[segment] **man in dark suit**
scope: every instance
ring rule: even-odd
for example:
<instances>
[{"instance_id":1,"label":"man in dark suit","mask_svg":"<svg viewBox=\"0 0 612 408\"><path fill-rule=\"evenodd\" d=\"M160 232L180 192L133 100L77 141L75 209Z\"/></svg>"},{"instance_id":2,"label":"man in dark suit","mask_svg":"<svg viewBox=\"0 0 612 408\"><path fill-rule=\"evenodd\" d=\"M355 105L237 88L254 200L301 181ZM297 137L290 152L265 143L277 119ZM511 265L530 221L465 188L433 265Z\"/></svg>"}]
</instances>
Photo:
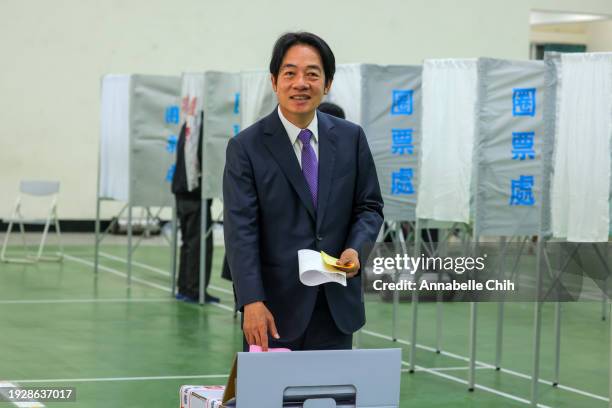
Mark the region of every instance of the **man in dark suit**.
<instances>
[{"instance_id":1,"label":"man in dark suit","mask_svg":"<svg viewBox=\"0 0 612 408\"><path fill-rule=\"evenodd\" d=\"M361 283L359 253L365 243L375 241L383 221L383 203L373 160L363 130L355 124L318 112L316 108L331 86L335 69L335 59L329 46L319 37L310 33L289 33L280 37L275 44L270 64L271 80L279 102L277 109L230 140L227 149L223 184L224 202L224 227L226 251L237 295L237 307L243 310L243 329L246 346L255 344L264 347L287 347L293 350L326 349L347 349L352 347L352 334L366 322ZM311 288L299 281L297 251L306 248L329 253L340 258L339 263L348 268L346 288L334 282Z\"/></svg>"},{"instance_id":2,"label":"man in dark suit","mask_svg":"<svg viewBox=\"0 0 612 408\"><path fill-rule=\"evenodd\" d=\"M185 122L181 128L177 144L175 171L173 175L171 189L176 199L176 207L182 241L179 262L178 285L177 299L191 303L197 303L199 299L201 228L202 201L201 196L201 177L199 177L196 189L189 190L187 179L187 174L185 162L185 148L187 132L191 131ZM211 295L206 291L210 281L212 265L213 237L211 232L206 239L206 247L207 255L205 269L205 303L220 303L219 298ZM200 120L200 127L197 134L198 139L197 152L198 161L201 161L202 153L201 141L202 137L202 125L203 116ZM210 229L212 223L211 210L212 200L206 200L207 221L206 230Z\"/></svg>"}]
</instances>

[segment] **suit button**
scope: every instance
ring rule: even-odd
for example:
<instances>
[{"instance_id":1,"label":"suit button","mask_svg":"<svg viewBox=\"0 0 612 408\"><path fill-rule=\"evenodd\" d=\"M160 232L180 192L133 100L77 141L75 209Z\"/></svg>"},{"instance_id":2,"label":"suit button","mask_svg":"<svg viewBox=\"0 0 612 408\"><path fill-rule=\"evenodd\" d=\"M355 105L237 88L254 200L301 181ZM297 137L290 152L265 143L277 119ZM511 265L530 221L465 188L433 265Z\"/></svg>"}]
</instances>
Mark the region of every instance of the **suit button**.
<instances>
[{"instance_id":1,"label":"suit button","mask_svg":"<svg viewBox=\"0 0 612 408\"><path fill-rule=\"evenodd\" d=\"M317 240L318 241L322 241L323 237L319 235L318 234L316 238Z\"/></svg>"}]
</instances>

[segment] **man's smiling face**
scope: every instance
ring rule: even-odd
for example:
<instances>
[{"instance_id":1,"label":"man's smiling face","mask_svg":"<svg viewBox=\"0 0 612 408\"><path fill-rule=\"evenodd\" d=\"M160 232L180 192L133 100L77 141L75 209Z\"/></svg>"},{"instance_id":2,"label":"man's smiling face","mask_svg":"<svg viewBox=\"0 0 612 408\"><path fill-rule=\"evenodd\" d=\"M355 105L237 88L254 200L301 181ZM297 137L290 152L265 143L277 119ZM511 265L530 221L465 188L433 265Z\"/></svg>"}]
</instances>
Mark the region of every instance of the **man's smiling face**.
<instances>
[{"instance_id":1,"label":"man's smiling face","mask_svg":"<svg viewBox=\"0 0 612 408\"><path fill-rule=\"evenodd\" d=\"M272 77L272 84L278 98L279 105L284 116L298 127L305 127L312 119L315 111L329 87L325 83L325 78L321 58L316 49L308 45L296 44L287 50L282 62L279 73L277 78Z\"/></svg>"}]
</instances>

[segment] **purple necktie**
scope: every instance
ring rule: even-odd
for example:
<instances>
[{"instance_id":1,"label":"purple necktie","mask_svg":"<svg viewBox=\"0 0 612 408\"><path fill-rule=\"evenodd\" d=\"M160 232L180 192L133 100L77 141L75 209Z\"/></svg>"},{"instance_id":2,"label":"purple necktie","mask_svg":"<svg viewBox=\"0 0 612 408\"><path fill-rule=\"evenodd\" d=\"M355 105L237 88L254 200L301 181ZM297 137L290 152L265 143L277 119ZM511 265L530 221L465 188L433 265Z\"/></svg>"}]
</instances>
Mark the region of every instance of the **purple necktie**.
<instances>
[{"instance_id":1,"label":"purple necktie","mask_svg":"<svg viewBox=\"0 0 612 408\"><path fill-rule=\"evenodd\" d=\"M317 208L318 175L318 161L314 150L310 143L310 140L313 134L309 129L302 129L299 134L298 137L302 143L301 161L303 174L308 184L315 209Z\"/></svg>"}]
</instances>

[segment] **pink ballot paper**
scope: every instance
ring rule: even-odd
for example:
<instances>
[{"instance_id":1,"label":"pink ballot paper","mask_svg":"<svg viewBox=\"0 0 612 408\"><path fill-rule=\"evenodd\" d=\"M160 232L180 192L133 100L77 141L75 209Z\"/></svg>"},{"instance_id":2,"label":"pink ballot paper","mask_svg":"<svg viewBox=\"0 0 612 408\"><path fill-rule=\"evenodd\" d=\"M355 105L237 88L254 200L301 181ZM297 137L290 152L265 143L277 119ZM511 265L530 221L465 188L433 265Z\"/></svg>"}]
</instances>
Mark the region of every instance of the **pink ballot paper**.
<instances>
[{"instance_id":1,"label":"pink ballot paper","mask_svg":"<svg viewBox=\"0 0 612 408\"><path fill-rule=\"evenodd\" d=\"M249 348L249 352L253 353L257 353L262 352L262 350L261 346L255 345L250 345ZM287 348L268 348L268 352L290 352L291 350Z\"/></svg>"}]
</instances>

